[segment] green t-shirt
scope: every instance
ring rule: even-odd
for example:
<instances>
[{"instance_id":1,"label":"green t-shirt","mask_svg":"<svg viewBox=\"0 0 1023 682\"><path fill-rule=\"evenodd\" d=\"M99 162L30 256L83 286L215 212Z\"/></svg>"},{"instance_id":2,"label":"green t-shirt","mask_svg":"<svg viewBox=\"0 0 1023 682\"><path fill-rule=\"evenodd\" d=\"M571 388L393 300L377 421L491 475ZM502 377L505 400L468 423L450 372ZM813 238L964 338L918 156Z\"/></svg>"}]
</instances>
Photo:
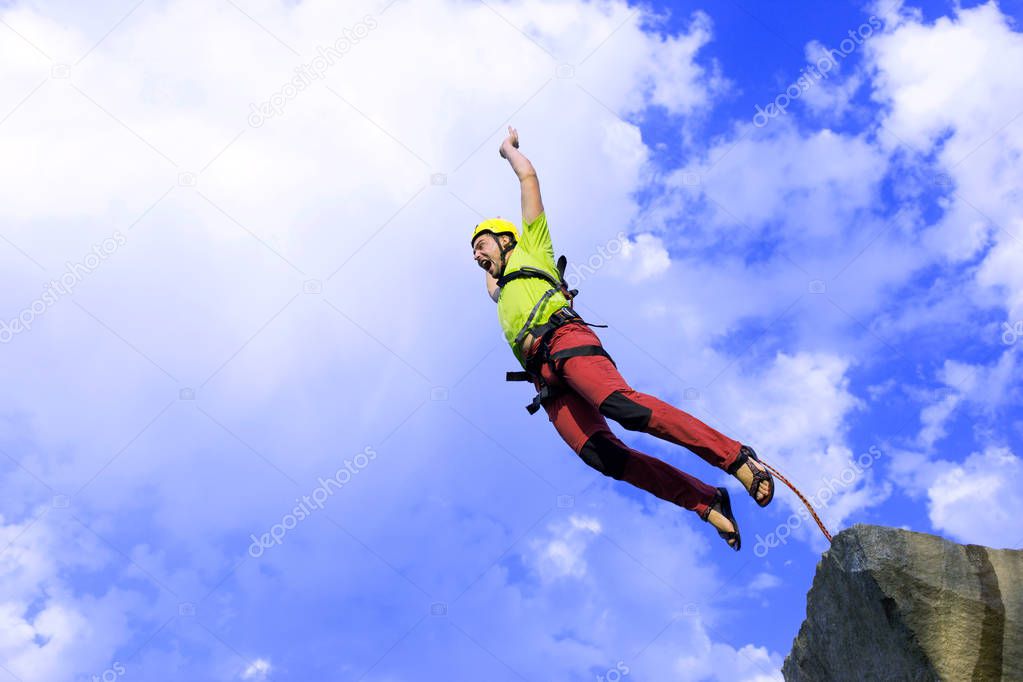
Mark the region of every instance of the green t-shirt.
<instances>
[{"instance_id":1,"label":"green t-shirt","mask_svg":"<svg viewBox=\"0 0 1023 682\"><path fill-rule=\"evenodd\" d=\"M501 288L498 301L498 317L507 340L520 364L525 367L523 351L513 343L536 304L551 287L550 283L542 279L533 277L513 280ZM526 266L543 270L552 275L556 280L560 279L556 266L553 248L547 224L545 213L541 213L532 223L525 224L517 244L509 257L504 274L508 274ZM531 326L546 323L552 313L569 305L564 295L559 291L550 297L533 318Z\"/></svg>"}]
</instances>

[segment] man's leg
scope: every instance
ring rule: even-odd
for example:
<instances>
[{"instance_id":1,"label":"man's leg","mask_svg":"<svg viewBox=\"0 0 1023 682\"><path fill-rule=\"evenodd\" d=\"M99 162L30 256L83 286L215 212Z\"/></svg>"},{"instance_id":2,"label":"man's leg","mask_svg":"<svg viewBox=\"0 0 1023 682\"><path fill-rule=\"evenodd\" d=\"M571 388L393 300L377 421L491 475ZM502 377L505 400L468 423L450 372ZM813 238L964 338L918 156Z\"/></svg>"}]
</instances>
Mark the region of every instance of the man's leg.
<instances>
[{"instance_id":1,"label":"man's leg","mask_svg":"<svg viewBox=\"0 0 1023 682\"><path fill-rule=\"evenodd\" d=\"M738 457L741 443L728 437L691 415L653 396L633 390L610 360L602 356L578 356L559 361L558 366L560 377L577 393L598 409L601 414L617 422L627 429L646 433L687 448L714 466L726 470ZM551 343L551 352L582 345L600 345L599 337L585 325L569 324L557 330Z\"/></svg>"},{"instance_id":2,"label":"man's leg","mask_svg":"<svg viewBox=\"0 0 1023 682\"><path fill-rule=\"evenodd\" d=\"M701 515L714 500L716 489L658 459L628 447L611 432L604 417L582 397L563 384L559 383L560 394L546 402L544 406L549 418L562 437L584 462L606 476L627 482L660 498Z\"/></svg>"}]
</instances>

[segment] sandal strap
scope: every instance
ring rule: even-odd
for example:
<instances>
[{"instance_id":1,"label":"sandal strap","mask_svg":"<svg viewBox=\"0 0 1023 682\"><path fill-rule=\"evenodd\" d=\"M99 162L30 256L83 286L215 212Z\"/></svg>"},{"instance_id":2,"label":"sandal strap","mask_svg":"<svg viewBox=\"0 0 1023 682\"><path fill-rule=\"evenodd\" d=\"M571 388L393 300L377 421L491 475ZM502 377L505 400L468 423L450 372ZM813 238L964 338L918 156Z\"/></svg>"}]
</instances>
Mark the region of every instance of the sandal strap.
<instances>
[{"instance_id":1,"label":"sandal strap","mask_svg":"<svg viewBox=\"0 0 1023 682\"><path fill-rule=\"evenodd\" d=\"M770 473L765 466L762 470L757 468L748 460L752 459L761 463L754 450L743 444L740 449L739 455L733 463L728 467L727 472L732 475L742 466L745 464L752 474L753 479L750 485L747 489L747 493L759 504L760 502L757 498L757 493L761 483L769 483L773 480Z\"/></svg>"},{"instance_id":2,"label":"sandal strap","mask_svg":"<svg viewBox=\"0 0 1023 682\"><path fill-rule=\"evenodd\" d=\"M730 542L735 539L737 543L741 542L740 538L740 534L737 528L738 525L733 515L726 515L724 512L724 496L723 489L719 488L716 491L714 500L704 511L700 516L702 520L709 523L709 514L711 510L716 511L721 514L737 529L733 531L727 531L717 530L719 537L723 539L734 549L737 548Z\"/></svg>"},{"instance_id":3,"label":"sandal strap","mask_svg":"<svg viewBox=\"0 0 1023 682\"><path fill-rule=\"evenodd\" d=\"M753 480L748 490L750 496L756 500L757 496L757 492L761 483L770 483L771 477L768 472L751 468L753 475Z\"/></svg>"},{"instance_id":4,"label":"sandal strap","mask_svg":"<svg viewBox=\"0 0 1023 682\"><path fill-rule=\"evenodd\" d=\"M738 455L731 465L725 471L730 475L734 475L742 465L747 464L749 456L748 453L748 449L746 446L742 446Z\"/></svg>"},{"instance_id":5,"label":"sandal strap","mask_svg":"<svg viewBox=\"0 0 1023 682\"><path fill-rule=\"evenodd\" d=\"M722 511L721 504L721 495L719 491L716 491L714 501L699 515L702 521L708 522L709 515L712 510L720 512Z\"/></svg>"}]
</instances>

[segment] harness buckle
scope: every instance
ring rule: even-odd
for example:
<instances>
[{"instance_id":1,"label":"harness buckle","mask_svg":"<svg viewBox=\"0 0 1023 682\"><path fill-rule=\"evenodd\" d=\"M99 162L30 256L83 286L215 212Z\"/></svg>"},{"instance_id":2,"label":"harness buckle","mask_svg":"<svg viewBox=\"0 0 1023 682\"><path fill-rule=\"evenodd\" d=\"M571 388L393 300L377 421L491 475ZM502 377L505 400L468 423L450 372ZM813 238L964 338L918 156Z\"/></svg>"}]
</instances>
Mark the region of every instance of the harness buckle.
<instances>
[{"instance_id":1,"label":"harness buckle","mask_svg":"<svg viewBox=\"0 0 1023 682\"><path fill-rule=\"evenodd\" d=\"M530 404L526 406L526 408L530 415L535 414L542 407L543 402L554 396L551 387L543 382L540 389Z\"/></svg>"}]
</instances>

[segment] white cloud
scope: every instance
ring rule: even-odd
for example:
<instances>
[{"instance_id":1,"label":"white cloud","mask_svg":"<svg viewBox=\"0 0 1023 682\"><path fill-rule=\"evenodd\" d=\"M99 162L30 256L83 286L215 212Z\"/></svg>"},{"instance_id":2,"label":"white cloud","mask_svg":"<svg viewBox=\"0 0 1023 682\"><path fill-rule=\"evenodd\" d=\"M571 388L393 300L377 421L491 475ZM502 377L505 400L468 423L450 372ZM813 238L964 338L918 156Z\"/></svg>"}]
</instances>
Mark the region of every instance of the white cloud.
<instances>
[{"instance_id":1,"label":"white cloud","mask_svg":"<svg viewBox=\"0 0 1023 682\"><path fill-rule=\"evenodd\" d=\"M612 261L615 272L622 272L629 281L638 282L655 276L666 271L671 265L671 259L660 238L647 234L639 234L633 239L625 240L622 244L620 257Z\"/></svg>"},{"instance_id":2,"label":"white cloud","mask_svg":"<svg viewBox=\"0 0 1023 682\"><path fill-rule=\"evenodd\" d=\"M675 172L668 179L669 185L680 191L669 210L691 216L695 227L708 220L706 231L718 239L738 239L740 244L755 240L780 221L786 238L803 244L826 236L833 241L835 235L844 233L850 217L873 208L877 190L887 165L886 155L872 145L866 136L848 136L826 129L802 134L788 119L778 119L759 132L752 124L739 125L732 139L724 139L708 150L704 160ZM827 248L827 243L812 242L815 248Z\"/></svg>"},{"instance_id":3,"label":"white cloud","mask_svg":"<svg viewBox=\"0 0 1023 682\"><path fill-rule=\"evenodd\" d=\"M460 614L481 614L469 624L459 623L492 652L496 647L523 677L549 676L553 679L571 679L579 670L618 671L625 679L662 680L780 680L781 655L757 644L730 645L722 643L723 613L733 603L749 606L747 586L735 593L725 589L724 576L702 568L718 539L711 528L683 509L657 500L640 500L621 494L628 484L602 478L584 494L576 497L574 509L561 510L515 553L532 568L550 561L537 552L560 541L575 545L573 567L585 560L587 572L549 583L544 573L537 569L527 581L511 580L516 561L510 560L486 574L451 612L454 619ZM489 610L508 614L497 622L483 615ZM628 575L627 590L613 589ZM759 586L771 581L760 576L754 580Z\"/></svg>"},{"instance_id":4,"label":"white cloud","mask_svg":"<svg viewBox=\"0 0 1023 682\"><path fill-rule=\"evenodd\" d=\"M945 424L963 398L958 394L953 392L945 395L936 402L926 406L921 411L920 419L922 424L917 440L922 447L929 449L947 434Z\"/></svg>"},{"instance_id":5,"label":"white cloud","mask_svg":"<svg viewBox=\"0 0 1023 682\"><path fill-rule=\"evenodd\" d=\"M7 523L0 517L0 657L7 670L22 679L69 679L82 672L101 674L115 664L114 655L131 631L129 613L168 604L159 587L154 584L61 508L36 508L33 515L22 522ZM104 569L113 569L108 583L96 588L75 588L78 576L88 576ZM141 623L150 628L151 622L144 614Z\"/></svg>"},{"instance_id":6,"label":"white cloud","mask_svg":"<svg viewBox=\"0 0 1023 682\"><path fill-rule=\"evenodd\" d=\"M812 41L805 46L806 61L810 65L817 65L821 59L825 64L835 64L826 74L828 79L817 82L802 95L802 100L813 113L831 118L841 118L849 109L851 100L865 80L862 74L855 71L844 79L838 78L842 68L842 62L828 56L830 48L817 41ZM814 67L819 71L820 67Z\"/></svg>"},{"instance_id":7,"label":"white cloud","mask_svg":"<svg viewBox=\"0 0 1023 682\"><path fill-rule=\"evenodd\" d=\"M851 364L849 359L822 353L803 352L793 355L778 353L771 363L762 369L738 374L717 390L709 414L720 419L726 433L754 448L763 459L775 466L808 497L823 502L816 505L818 513L830 527L840 526L846 518L860 510L880 503L887 496L884 487L876 483L871 469L877 458L874 454L854 453L847 444L848 419L866 404L850 392L847 373ZM776 501L796 512L802 503L776 480ZM804 524L800 531L803 537L815 537L816 529ZM842 478L847 469L856 475L849 481Z\"/></svg>"},{"instance_id":8,"label":"white cloud","mask_svg":"<svg viewBox=\"0 0 1023 682\"><path fill-rule=\"evenodd\" d=\"M720 73L716 64L708 71L694 61L693 56L711 39L712 23L708 15L700 11L693 13L687 33L681 35L664 37L654 51L650 78L652 89L650 100L652 104L662 106L673 114L691 114L709 106L712 96L723 94L731 85Z\"/></svg>"},{"instance_id":9,"label":"white cloud","mask_svg":"<svg viewBox=\"0 0 1023 682\"><path fill-rule=\"evenodd\" d=\"M893 378L888 378L881 382L867 387L867 390L871 401L876 401L888 394L896 387L896 380Z\"/></svg>"},{"instance_id":10,"label":"white cloud","mask_svg":"<svg viewBox=\"0 0 1023 682\"><path fill-rule=\"evenodd\" d=\"M947 425L960 408L966 406L973 408L969 414L976 420L986 419L992 422L1004 413L1004 408L1018 403L1015 399L1019 392L1017 376L1018 353L1016 348L1008 348L991 364L970 364L947 359L938 372L936 377L943 385L922 409L920 414L921 428L916 439L917 445L929 453L947 434Z\"/></svg>"},{"instance_id":11,"label":"white cloud","mask_svg":"<svg viewBox=\"0 0 1023 682\"><path fill-rule=\"evenodd\" d=\"M258 658L248 666L242 674L242 679L267 680L272 668L270 662L262 658Z\"/></svg>"},{"instance_id":12,"label":"white cloud","mask_svg":"<svg viewBox=\"0 0 1023 682\"><path fill-rule=\"evenodd\" d=\"M992 446L980 452L973 453L964 461L941 474L927 490L930 519L933 526L961 542L979 544L997 548L1016 548L1023 537L1023 497L1018 493L1023 486L1023 461L1007 448Z\"/></svg>"},{"instance_id":13,"label":"white cloud","mask_svg":"<svg viewBox=\"0 0 1023 682\"><path fill-rule=\"evenodd\" d=\"M1023 284L1005 265L1020 250L1020 188L1023 184L1023 166L1017 162L1023 152L1023 127L1016 116L1023 106L1015 65L1023 61L1023 38L993 1L925 25L918 16L903 17L895 30L870 42L871 59L877 71L873 97L887 108L881 140L891 148L906 144L914 154L936 151L940 166L948 176L954 190L947 203L944 216L927 237L927 246L945 257L959 262L988 249L976 275L980 285L1000 288L1007 313L1019 316Z\"/></svg>"},{"instance_id":14,"label":"white cloud","mask_svg":"<svg viewBox=\"0 0 1023 682\"><path fill-rule=\"evenodd\" d=\"M833 436L840 436L848 413L862 405L861 401L848 392L848 379L844 376L851 363L845 358L804 352L796 355L778 353L774 360L761 374L757 393L744 401L735 400L737 417L745 429L753 433L762 433L764 438L782 448L800 448L812 444L834 442ZM733 385L732 389L738 392L739 386Z\"/></svg>"},{"instance_id":15,"label":"white cloud","mask_svg":"<svg viewBox=\"0 0 1023 682\"><path fill-rule=\"evenodd\" d=\"M540 174L557 250L584 254L631 222L649 154L636 127L617 117L657 103L676 113L699 113L725 85L712 68L694 64L711 31L705 17L695 16L690 30L657 36L642 29L649 16L623 2L394 3L368 2L248 3L245 16L230 4L179 0L142 4L80 62L127 10L69 2L25 3L2 9L3 20L54 59L9 34L0 44L0 111L12 113L0 126L6 162L0 172L0 211L5 237L46 269L5 244L0 252L8 283L0 293L0 317L7 321L41 292L44 282L117 228L128 236L124 247L4 349L10 373L2 401L4 430L26 472L4 476L3 512L19 519L54 491L71 495L71 508L152 575L195 602L219 585L206 607L212 629L265 618L267 602L283 613L330 592L339 604L351 595L337 573L385 607L405 596L378 575L389 570L369 553L327 572L306 565L307 556L336 557L336 529L302 525L282 551L234 569L255 533L281 518L298 493L273 467L304 483L335 470L339 458L396 434L380 458L336 503L335 512L422 582L446 594L464 586L487 564L481 554L456 562L467 537L493 550L522 512L541 504L531 476L493 519L478 512L503 496L478 484L468 468L439 470L435 463L465 453L466 422L450 423L447 403L431 402L413 417L435 384L452 386L451 404L487 429L512 394L453 387L500 340L493 310L481 294L475 307L451 291L483 292L465 238L480 215L517 213L517 185L495 150L510 114ZM177 602L148 601L125 587L94 601L72 599L75 559L60 551L12 552L5 567L5 661L43 681L103 672L117 648L144 639L177 613ZM379 25L326 73L256 129L248 125L252 104L273 97L316 53L369 13ZM168 626L139 657L139 665L160 675L238 669L232 655ZM548 570L570 574L595 566L570 542L549 552ZM454 532L432 541L447 550L428 560L405 526L435 530L442 517ZM360 652L383 646L402 607L395 606ZM423 479L454 487L464 511L439 492L421 500ZM651 275L667 262L651 238L639 271ZM261 649L280 671L301 652ZM103 580L115 583L117 563L90 559ZM428 262L451 277L403 278ZM43 566L47 579L21 580L26 564ZM238 648L254 631L241 626L226 639ZM320 280L324 293L302 294L305 280ZM52 596L37 614L26 611L44 593ZM572 79L559 77L559 65L576 64ZM572 538L595 536L585 523ZM23 521L3 527L13 539Z\"/></svg>"},{"instance_id":16,"label":"white cloud","mask_svg":"<svg viewBox=\"0 0 1023 682\"><path fill-rule=\"evenodd\" d=\"M762 590L777 587L783 583L776 575L764 572L760 572L755 576L748 586L751 593L756 593Z\"/></svg>"},{"instance_id":17,"label":"white cloud","mask_svg":"<svg viewBox=\"0 0 1023 682\"><path fill-rule=\"evenodd\" d=\"M400 428L391 447L337 505L368 540L388 547L387 559L433 591L455 593L513 541L525 515L548 503L549 489L480 487L472 476L494 476L495 460L467 450L467 424L436 401L405 423L435 384L452 386L451 404L482 429L511 408L489 385L497 328L464 239L479 215L517 213L515 182L494 152L509 114L539 170L557 251L586 254L630 223L645 226L622 261L628 281L594 278L583 302L620 308L619 329L638 317L662 332L637 341L695 386L715 382L707 407L731 436L744 438L810 492L856 460L847 437L849 418L864 405L849 389L850 370L863 345L845 331L855 323L826 303L793 320L792 350L775 354L770 328L767 358L752 370L714 348L751 319L777 320L812 279L832 276L888 224L876 211L897 144L884 134L807 130L780 119L758 133L744 122L667 179L668 196L637 222L635 191L649 181L648 152L636 126L617 118L656 105L697 120L729 86L716 65L697 59L712 27L700 13L681 35L658 37L641 29L652 18L622 2L396 3L351 54L258 130L246 126L251 104L269 97L343 28L381 10L382 3L250 3L247 11L298 55L227 4L181 0L141 6L79 65L75 63L122 15L67 1L4 8L3 19L71 69L71 79L50 79L52 64L20 39L0 40L1 112L32 93L0 127L8 162L0 172L0 212L5 236L45 266L46 274L13 248L0 249L9 282L0 294L0 308L9 320L68 259L80 258L94 241L141 218L121 252L5 350L10 371L1 407L21 464L59 491L72 492L118 455L72 504L150 573L202 594L235 565L234 544L292 505L292 493L264 459L304 481L333 470L339 453L355 452ZM867 54L868 66L806 103L838 115L865 74L887 112L884 127L926 151L952 129L938 156L960 194L1005 228L1017 229L1019 127L997 117L1019 103L1013 68L1019 37L990 4L927 27L905 12ZM647 635L624 632L623 621L666 623L674 611L657 579L605 597L570 593L586 580L611 584L634 563L599 536L627 539L635 559L690 581L694 593L713 593L715 583L700 570L713 534L678 524L678 509L660 503L651 516L611 494L604 509L621 512L545 528L531 560L542 585L530 594L498 568L484 579L480 613L505 599L517 616L494 634L547 672L595 662L624 635L639 647ZM62 572L77 565L53 543L6 564L4 654L45 680L105 670L116 647L149 633L177 607L114 588L93 603L75 597ZM960 198L950 196L944 218L920 243L921 212L910 208L827 290L851 317L868 322L892 289L935 260L983 253L976 289L1018 316L1021 284L1012 267L1019 247ZM370 586L380 563L349 562L345 580L321 568L336 552L335 542L304 526L287 551L238 569L243 590L222 595L225 623L265 615L266 603L299 610L339 584ZM736 648L715 641L713 607L663 636L634 669L727 679L774 679L781 657L751 643ZM884 498L869 472L823 510L833 525ZM560 484L581 472L574 458L533 460L526 430L514 427L506 445ZM18 520L50 493L32 481L5 476L3 512ZM968 400L997 406L1011 396L1012 358L985 374ZM161 672L220 669L172 645L150 651ZM934 522L958 532L960 500L936 495ZM766 242L779 244L769 262L745 263L745 248ZM920 491L952 475L944 462L912 480ZM962 464L959 479L973 486L993 455ZM928 413L926 442L936 443L950 410ZM629 376L664 387L663 364ZM324 294L294 298L308 278L324 281ZM427 264L451 277L401 278ZM962 79L957 53L984 78ZM136 629L116 617L128 612L154 627ZM196 188L177 184L181 171L199 174ZM182 387L198 389L196 402L176 401ZM586 635L575 642L555 641L573 627ZM42 593L54 595L37 614L29 606ZM478 306L451 293L476 289ZM564 615L558 609L570 596L580 608ZM275 668L296 652L272 652ZM700 256L702 246L717 249L713 264Z\"/></svg>"},{"instance_id":18,"label":"white cloud","mask_svg":"<svg viewBox=\"0 0 1023 682\"><path fill-rule=\"evenodd\" d=\"M713 643L706 632L694 628L685 653L676 654L672 663L672 679L695 682L699 680L713 680L723 682L727 680L741 680L745 682L776 682L782 679L780 671L782 657L761 647L746 645L737 649L725 644Z\"/></svg>"},{"instance_id":19,"label":"white cloud","mask_svg":"<svg viewBox=\"0 0 1023 682\"><path fill-rule=\"evenodd\" d=\"M1017 238L1006 237L1005 233L998 233L996 243L991 249L977 271L977 283L985 287L998 290L1004 299L1009 327L1015 331L1023 320L1023 268L1019 267L1023 260L1023 242L1018 239L1023 233L1023 220L1017 220L1005 227Z\"/></svg>"},{"instance_id":20,"label":"white cloud","mask_svg":"<svg viewBox=\"0 0 1023 682\"><path fill-rule=\"evenodd\" d=\"M654 300L643 306L647 315L687 329L692 340L735 332L743 318L755 318L766 331L757 345L771 349L779 319L791 325L796 347L824 347L837 358L864 357L869 365L879 341L890 350L902 349L929 328L962 328L962 321L994 305L1003 307L1011 324L1020 315L1023 281L1018 278L1021 169L1023 123L1014 118L1023 105L1013 64L1023 61L1023 37L993 2L924 24L921 12L882 2L873 8L887 25L864 44L861 63L844 62L842 75L806 102L812 110L838 115L852 106L849 96L865 83L882 109L874 124L857 133L808 129L783 116L760 130L745 122L665 180L670 192L654 204L644 224L657 226L675 265L665 276L683 281L679 268L696 268L692 280L702 279L715 305L695 322L683 303ZM845 420L856 408L832 399L849 393L842 372L822 372L811 402L777 390L771 370L750 371L725 392L721 407L708 406L727 431L772 444L772 455L799 480L817 480L822 471L838 472L855 457L844 443ZM940 443L952 418L966 405L991 421L1017 396L1016 355L1011 348L988 366L949 359L946 374L957 368L976 373L976 381L958 387L948 378L938 380L946 389L925 394L916 446L928 450ZM710 247L719 255L714 267L725 283L755 279L761 286L737 291L675 253ZM929 478L916 471L924 460L893 447L893 476L918 491ZM884 495L869 482L828 511L834 523ZM939 272L929 292L907 301L906 288L926 268ZM800 307L792 301L815 278L825 282L825 294ZM937 220L922 198L934 194L939 173L948 174ZM747 245L768 243L771 260L750 264L741 260ZM895 216L882 213L891 204L882 187L891 180L902 209ZM970 257L980 262L961 276L949 271ZM977 438L991 440L999 435L978 424ZM752 419L726 406L749 403ZM679 373L699 376L695 361ZM807 55L816 54L822 46L810 42ZM704 348L701 363L718 356ZM736 259L721 252L729 247L737 249ZM988 339L996 346L1000 329Z\"/></svg>"},{"instance_id":21,"label":"white cloud","mask_svg":"<svg viewBox=\"0 0 1023 682\"><path fill-rule=\"evenodd\" d=\"M571 515L567 522L551 528L552 537L542 540L533 540L535 567L543 582L548 582L563 578L584 578L587 573L587 563L584 555L590 543L602 530L599 520L593 517Z\"/></svg>"}]
</instances>

